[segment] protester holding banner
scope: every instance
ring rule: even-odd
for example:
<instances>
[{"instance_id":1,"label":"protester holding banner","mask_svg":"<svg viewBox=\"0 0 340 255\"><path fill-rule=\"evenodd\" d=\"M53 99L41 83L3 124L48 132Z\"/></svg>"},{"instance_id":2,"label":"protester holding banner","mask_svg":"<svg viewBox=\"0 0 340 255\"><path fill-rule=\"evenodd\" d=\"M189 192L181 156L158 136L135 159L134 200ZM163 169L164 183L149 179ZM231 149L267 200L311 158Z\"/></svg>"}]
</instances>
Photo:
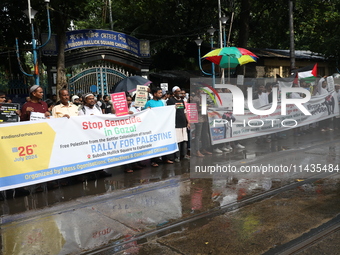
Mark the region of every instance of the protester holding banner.
<instances>
[{"instance_id":1,"label":"protester holding banner","mask_svg":"<svg viewBox=\"0 0 340 255\"><path fill-rule=\"evenodd\" d=\"M338 105L340 106L340 85L336 84L335 86L335 90L338 101ZM340 127L340 114L338 114L335 118L334 128L337 129L339 129Z\"/></svg>"},{"instance_id":2,"label":"protester holding banner","mask_svg":"<svg viewBox=\"0 0 340 255\"><path fill-rule=\"evenodd\" d=\"M318 91L318 95L324 95L328 94L327 85L327 81L325 78L321 78L318 83L318 88L317 86ZM334 109L334 98L330 95L325 98L325 102L324 103L327 108L328 114L329 116L332 112L331 111L332 108ZM334 129L330 128L330 119L326 119L321 121L320 122L321 131L331 131ZM332 106L332 102L331 99L333 99L333 106ZM334 112L334 110L332 111Z\"/></svg>"},{"instance_id":3,"label":"protester holding banner","mask_svg":"<svg viewBox=\"0 0 340 255\"><path fill-rule=\"evenodd\" d=\"M126 93L126 97L128 108L129 114L133 114L139 112L140 112L139 108L133 106L133 98L127 91Z\"/></svg>"},{"instance_id":4,"label":"protester holding banner","mask_svg":"<svg viewBox=\"0 0 340 255\"><path fill-rule=\"evenodd\" d=\"M205 148L208 148L210 145L209 131L209 127L208 123L207 116L201 114L201 91L199 88L196 92L195 90L195 95L192 99L192 102L197 104L198 116L198 123L195 123L195 138L193 146L194 147L194 151L193 155L197 157L204 157L204 154L210 155L213 154L209 151L205 149L200 147L200 142L205 145Z\"/></svg>"},{"instance_id":5,"label":"protester holding banner","mask_svg":"<svg viewBox=\"0 0 340 255\"><path fill-rule=\"evenodd\" d=\"M61 89L59 92L60 104L55 106L52 110L52 116L55 118L60 118L65 117L69 118L73 116L78 116L78 107L69 101L69 94L68 90L64 89Z\"/></svg>"},{"instance_id":6,"label":"protester holding banner","mask_svg":"<svg viewBox=\"0 0 340 255\"><path fill-rule=\"evenodd\" d=\"M167 105L175 105L176 109L176 117L175 122L176 134L178 146L179 151L175 152L175 160L176 162L180 162L181 156L183 159L186 155L187 149L187 143L188 139L187 132L187 128L190 128L190 124L187 118L186 114L185 105L183 100L181 97L181 89L177 86L176 86L171 89L174 95L174 96L167 101Z\"/></svg>"},{"instance_id":7,"label":"protester holding banner","mask_svg":"<svg viewBox=\"0 0 340 255\"><path fill-rule=\"evenodd\" d=\"M83 95L83 100L84 104L79 110L78 116L87 115L101 115L102 113L102 111L100 107L96 104L94 95L92 93L88 93Z\"/></svg>"},{"instance_id":8,"label":"protester holding banner","mask_svg":"<svg viewBox=\"0 0 340 255\"><path fill-rule=\"evenodd\" d=\"M149 108L160 107L164 106L164 104L161 99L162 95L162 89L159 87L158 87L152 90L152 92L153 98L146 103L145 105L145 109ZM173 161L169 160L166 155L162 157L162 159L163 161L169 164L173 164ZM158 163L156 162L157 158L153 158L152 160L151 158L151 165L154 167L158 167Z\"/></svg>"},{"instance_id":9,"label":"protester holding banner","mask_svg":"<svg viewBox=\"0 0 340 255\"><path fill-rule=\"evenodd\" d=\"M50 112L48 110L48 106L46 102L42 101L43 95L43 89L38 85L33 85L29 90L30 97L30 101L26 102L22 107L21 112L21 121L29 121L31 116L31 113L34 112L42 113L46 116L44 117L48 117L50 116Z\"/></svg>"}]
</instances>

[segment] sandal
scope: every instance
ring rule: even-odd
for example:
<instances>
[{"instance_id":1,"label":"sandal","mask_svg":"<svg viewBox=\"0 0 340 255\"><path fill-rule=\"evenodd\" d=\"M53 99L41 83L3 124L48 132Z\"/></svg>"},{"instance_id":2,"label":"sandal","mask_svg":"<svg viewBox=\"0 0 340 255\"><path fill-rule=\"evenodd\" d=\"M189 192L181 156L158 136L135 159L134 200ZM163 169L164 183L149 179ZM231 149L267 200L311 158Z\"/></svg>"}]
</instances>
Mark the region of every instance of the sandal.
<instances>
[{"instance_id":1,"label":"sandal","mask_svg":"<svg viewBox=\"0 0 340 255\"><path fill-rule=\"evenodd\" d=\"M155 162L153 162L152 161L151 166L156 167L160 166Z\"/></svg>"},{"instance_id":2,"label":"sandal","mask_svg":"<svg viewBox=\"0 0 340 255\"><path fill-rule=\"evenodd\" d=\"M173 164L174 162L170 160L166 160L165 163L169 164Z\"/></svg>"},{"instance_id":3,"label":"sandal","mask_svg":"<svg viewBox=\"0 0 340 255\"><path fill-rule=\"evenodd\" d=\"M197 157L203 158L204 156L202 153L199 152L192 154Z\"/></svg>"},{"instance_id":4,"label":"sandal","mask_svg":"<svg viewBox=\"0 0 340 255\"><path fill-rule=\"evenodd\" d=\"M212 155L212 153L206 150L203 150L202 152L203 154Z\"/></svg>"},{"instance_id":5,"label":"sandal","mask_svg":"<svg viewBox=\"0 0 340 255\"><path fill-rule=\"evenodd\" d=\"M135 172L131 169L125 169L124 172L128 173L132 173Z\"/></svg>"}]
</instances>

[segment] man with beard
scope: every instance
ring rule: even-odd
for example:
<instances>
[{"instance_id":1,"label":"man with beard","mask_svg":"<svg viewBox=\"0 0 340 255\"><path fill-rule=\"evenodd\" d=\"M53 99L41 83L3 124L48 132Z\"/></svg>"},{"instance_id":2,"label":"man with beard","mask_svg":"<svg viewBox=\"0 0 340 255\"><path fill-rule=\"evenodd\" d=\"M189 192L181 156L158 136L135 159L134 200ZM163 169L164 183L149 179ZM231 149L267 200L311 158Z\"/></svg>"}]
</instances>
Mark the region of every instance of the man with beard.
<instances>
[{"instance_id":1,"label":"man with beard","mask_svg":"<svg viewBox=\"0 0 340 255\"><path fill-rule=\"evenodd\" d=\"M102 111L100 107L96 104L94 95L92 93L88 93L84 95L83 96L83 100L84 104L79 110L79 116L86 115L101 115L102 113Z\"/></svg>"},{"instance_id":2,"label":"man with beard","mask_svg":"<svg viewBox=\"0 0 340 255\"><path fill-rule=\"evenodd\" d=\"M181 95L181 90L178 86L174 86L172 90L174 96L167 101L167 105L175 105L176 109L175 126L176 130L176 134L179 151L175 152L175 160L176 162L180 162L181 156L183 159L186 155L187 149L188 134L187 136L187 128L191 128L187 118L185 109L185 105L183 99L181 98L182 94Z\"/></svg>"}]
</instances>

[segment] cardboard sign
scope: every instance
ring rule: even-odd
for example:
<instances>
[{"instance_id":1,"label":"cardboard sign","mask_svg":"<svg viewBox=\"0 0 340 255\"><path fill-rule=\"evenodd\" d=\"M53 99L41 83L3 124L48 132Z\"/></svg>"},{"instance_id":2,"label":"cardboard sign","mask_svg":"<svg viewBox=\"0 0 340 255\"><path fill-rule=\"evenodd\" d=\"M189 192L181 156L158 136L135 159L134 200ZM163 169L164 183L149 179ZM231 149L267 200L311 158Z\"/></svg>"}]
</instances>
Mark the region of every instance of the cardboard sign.
<instances>
[{"instance_id":1,"label":"cardboard sign","mask_svg":"<svg viewBox=\"0 0 340 255\"><path fill-rule=\"evenodd\" d=\"M198 117L197 104L195 103L185 103L186 111L186 112L188 119L189 123L198 123Z\"/></svg>"},{"instance_id":2,"label":"cardboard sign","mask_svg":"<svg viewBox=\"0 0 340 255\"><path fill-rule=\"evenodd\" d=\"M34 121L46 119L46 117L44 113L36 112L31 112L30 117L30 121Z\"/></svg>"},{"instance_id":3,"label":"cardboard sign","mask_svg":"<svg viewBox=\"0 0 340 255\"><path fill-rule=\"evenodd\" d=\"M334 91L335 89L335 84L333 76L328 76L327 79L328 91Z\"/></svg>"},{"instance_id":4,"label":"cardboard sign","mask_svg":"<svg viewBox=\"0 0 340 255\"><path fill-rule=\"evenodd\" d=\"M2 103L4 104L0 104L0 123L7 122L17 122L19 121L19 117L16 112L18 109L19 111L19 104L11 103Z\"/></svg>"},{"instance_id":5,"label":"cardboard sign","mask_svg":"<svg viewBox=\"0 0 340 255\"><path fill-rule=\"evenodd\" d=\"M144 107L148 99L148 86L138 85L137 84L137 89L136 93L135 102L134 106L137 107Z\"/></svg>"},{"instance_id":6,"label":"cardboard sign","mask_svg":"<svg viewBox=\"0 0 340 255\"><path fill-rule=\"evenodd\" d=\"M113 103L113 108L114 106L116 116L120 116L127 115L128 113L128 106L127 104L125 92L118 92L120 93L115 93L110 95Z\"/></svg>"},{"instance_id":7,"label":"cardboard sign","mask_svg":"<svg viewBox=\"0 0 340 255\"><path fill-rule=\"evenodd\" d=\"M144 92L148 92L148 86L141 85L137 85L137 92L140 91Z\"/></svg>"},{"instance_id":8,"label":"cardboard sign","mask_svg":"<svg viewBox=\"0 0 340 255\"><path fill-rule=\"evenodd\" d=\"M163 92L169 91L168 90L168 83L160 83L160 86Z\"/></svg>"}]
</instances>

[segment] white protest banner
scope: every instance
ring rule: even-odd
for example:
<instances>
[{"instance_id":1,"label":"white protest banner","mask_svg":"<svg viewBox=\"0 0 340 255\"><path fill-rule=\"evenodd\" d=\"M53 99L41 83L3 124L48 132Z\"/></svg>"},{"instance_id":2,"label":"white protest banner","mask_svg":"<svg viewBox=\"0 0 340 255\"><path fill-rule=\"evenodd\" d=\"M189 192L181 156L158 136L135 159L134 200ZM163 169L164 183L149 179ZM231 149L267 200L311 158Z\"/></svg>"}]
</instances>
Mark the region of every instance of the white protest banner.
<instances>
[{"instance_id":1,"label":"white protest banner","mask_svg":"<svg viewBox=\"0 0 340 255\"><path fill-rule=\"evenodd\" d=\"M233 99L232 93L219 93L220 99L221 97L221 103L218 99L217 103L219 107L224 107L230 109L232 109Z\"/></svg>"},{"instance_id":2,"label":"white protest banner","mask_svg":"<svg viewBox=\"0 0 340 255\"><path fill-rule=\"evenodd\" d=\"M272 114L266 115L256 115L246 110L244 115L237 115L233 116L232 112L221 108L209 108L208 115L212 145L213 144L217 144L271 134L306 125L339 115L339 107L336 92L312 97L308 102L303 104L307 110L312 114L310 115L304 115L295 104L287 104L287 114L282 116L281 109L281 102L278 102L278 105L276 109ZM258 110L266 110L271 108L272 104L265 105Z\"/></svg>"},{"instance_id":3,"label":"white protest banner","mask_svg":"<svg viewBox=\"0 0 340 255\"><path fill-rule=\"evenodd\" d=\"M101 169L125 164L173 153L178 149L177 145L175 127L175 108L170 106L149 109L133 115L117 117L113 115L102 115L80 116L68 118L58 118L36 122L23 122L0 125L0 138L1 142L0 153L1 157L0 191L13 188L25 186L89 172Z\"/></svg>"}]
</instances>

